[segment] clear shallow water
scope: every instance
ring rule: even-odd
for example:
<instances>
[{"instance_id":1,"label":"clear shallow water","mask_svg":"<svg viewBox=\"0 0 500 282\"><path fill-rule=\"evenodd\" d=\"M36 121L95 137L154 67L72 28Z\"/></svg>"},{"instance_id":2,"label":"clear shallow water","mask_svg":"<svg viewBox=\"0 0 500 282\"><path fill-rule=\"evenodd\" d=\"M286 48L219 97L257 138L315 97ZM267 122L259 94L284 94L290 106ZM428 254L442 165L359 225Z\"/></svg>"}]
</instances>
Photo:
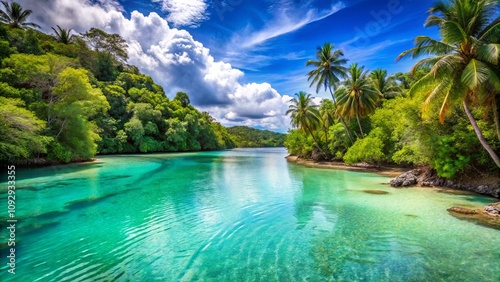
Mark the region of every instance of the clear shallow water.
<instances>
[{"instance_id":1,"label":"clear shallow water","mask_svg":"<svg viewBox=\"0 0 500 282\"><path fill-rule=\"evenodd\" d=\"M390 178L374 174L306 168L286 163L284 149L240 149L223 152L100 157L97 163L17 171L17 262L15 275L8 274L6 264L7 250L1 249L0 281L310 281L500 281L500 232L457 219L449 215L445 209L455 205L480 208L496 199L479 196L462 196L439 193L431 189L392 189L385 184ZM6 239L5 222L6 213L1 212L2 241ZM378 195L363 193L367 189L385 190L390 194ZM6 202L5 184L1 184L1 201Z\"/></svg>"}]
</instances>

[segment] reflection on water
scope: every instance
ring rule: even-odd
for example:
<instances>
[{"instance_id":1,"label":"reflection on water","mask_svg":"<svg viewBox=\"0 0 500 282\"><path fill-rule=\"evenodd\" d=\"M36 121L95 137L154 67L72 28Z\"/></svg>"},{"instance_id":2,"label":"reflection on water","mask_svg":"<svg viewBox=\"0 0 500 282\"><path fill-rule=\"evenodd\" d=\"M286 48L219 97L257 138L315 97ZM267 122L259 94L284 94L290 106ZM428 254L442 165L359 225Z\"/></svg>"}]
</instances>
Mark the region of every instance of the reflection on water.
<instances>
[{"instance_id":1,"label":"reflection on water","mask_svg":"<svg viewBox=\"0 0 500 282\"><path fill-rule=\"evenodd\" d=\"M367 173L312 169L286 163L284 149L239 149L222 152L113 156L100 157L98 163L24 170L18 169L18 224L16 252L17 257L16 276L8 275L5 263L0 266L0 281L71 281L88 280L147 281L152 280L175 281L500 281L500 232L453 218L445 209L457 205L479 208L495 199L476 195L441 193L431 189L393 189L383 184L389 182L386 177ZM7 255L7 245L1 244L0 251L3 258ZM5 216L1 215L1 226L4 231ZM6 189L0 191L6 200ZM7 242L3 231L2 242Z\"/></svg>"}]
</instances>

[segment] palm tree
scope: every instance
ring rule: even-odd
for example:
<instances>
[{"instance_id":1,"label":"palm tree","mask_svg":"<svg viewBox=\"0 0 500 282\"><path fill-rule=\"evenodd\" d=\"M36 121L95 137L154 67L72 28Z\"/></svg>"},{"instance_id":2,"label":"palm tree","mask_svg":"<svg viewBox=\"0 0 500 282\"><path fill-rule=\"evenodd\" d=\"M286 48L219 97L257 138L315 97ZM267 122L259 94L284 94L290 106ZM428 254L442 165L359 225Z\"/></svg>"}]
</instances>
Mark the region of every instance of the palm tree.
<instances>
[{"instance_id":1,"label":"palm tree","mask_svg":"<svg viewBox=\"0 0 500 282\"><path fill-rule=\"evenodd\" d=\"M387 76L387 71L383 69L376 69L370 73L370 78L372 81L374 87L380 97L380 98L389 99L394 98L402 94L403 88L397 85L395 76Z\"/></svg>"},{"instance_id":2,"label":"palm tree","mask_svg":"<svg viewBox=\"0 0 500 282\"><path fill-rule=\"evenodd\" d=\"M339 106L338 109L339 114L349 119L355 117L356 117L362 139L364 136L363 130L359 118L366 116L375 111L379 97L377 90L372 85L367 73L364 69L364 67L358 67L358 64L352 64L349 70L349 77L342 83L343 87L339 88L336 92Z\"/></svg>"},{"instance_id":3,"label":"palm tree","mask_svg":"<svg viewBox=\"0 0 500 282\"><path fill-rule=\"evenodd\" d=\"M329 90L333 100L336 109L336 99L334 92L341 78L345 77L347 69L343 65L347 63L347 59L343 59L344 53L340 50L334 50L334 44L326 42L322 47L317 47L317 50L316 54L317 60L309 60L306 62L306 66L313 66L316 68L307 74L309 82L311 80L310 86L316 85L316 92L318 92L321 87L324 87L324 91ZM342 116L339 116L339 118L352 144L353 144L353 140L349 130Z\"/></svg>"},{"instance_id":4,"label":"palm tree","mask_svg":"<svg viewBox=\"0 0 500 282\"><path fill-rule=\"evenodd\" d=\"M32 14L32 10L24 10L19 3L13 2L9 5L8 1L0 1L3 5L6 11L0 10L0 21L8 25L13 28L18 28L31 27L40 28L40 26L34 23L26 22L28 17Z\"/></svg>"},{"instance_id":5,"label":"palm tree","mask_svg":"<svg viewBox=\"0 0 500 282\"><path fill-rule=\"evenodd\" d=\"M316 147L324 154L318 143L316 138L313 133L320 125L320 116L318 106L314 104L311 98L311 94L308 94L302 91L295 94L296 97L291 100L292 104L290 105L288 110L286 114L291 114L291 123L293 127L298 128L307 134L309 134L313 137Z\"/></svg>"},{"instance_id":6,"label":"palm tree","mask_svg":"<svg viewBox=\"0 0 500 282\"><path fill-rule=\"evenodd\" d=\"M323 131L325 142L327 144L329 143L328 134L329 130L332 125L334 125L335 115L334 104L331 100L327 99L323 99L321 105L319 109L321 124Z\"/></svg>"},{"instance_id":7,"label":"palm tree","mask_svg":"<svg viewBox=\"0 0 500 282\"><path fill-rule=\"evenodd\" d=\"M498 0L454 0L450 2L439 1L429 10L430 14L425 23L426 27L438 26L443 40L439 41L426 36L418 36L415 41L416 47L402 53L397 60L407 56L416 57L423 55L430 55L430 57L419 61L414 67L414 71L421 68L430 67L431 71L417 82L410 90L410 94L419 93L428 95L423 108L424 113L430 102L440 99L441 103L439 118L440 123L444 123L445 117L455 105L461 104L480 142L498 167L500 167L500 159L485 139L470 110L470 106L480 100L480 94L486 88L492 88L496 94L500 91L500 73L498 69L500 54L500 45L498 41L491 43L490 38L500 27L500 17L492 19L499 7Z\"/></svg>"},{"instance_id":8,"label":"palm tree","mask_svg":"<svg viewBox=\"0 0 500 282\"><path fill-rule=\"evenodd\" d=\"M56 39L58 43L68 44L72 43L74 39L74 35L71 35L71 33L72 29L64 29L57 25L58 30L56 30L53 26L52 29L54 30Z\"/></svg>"}]
</instances>

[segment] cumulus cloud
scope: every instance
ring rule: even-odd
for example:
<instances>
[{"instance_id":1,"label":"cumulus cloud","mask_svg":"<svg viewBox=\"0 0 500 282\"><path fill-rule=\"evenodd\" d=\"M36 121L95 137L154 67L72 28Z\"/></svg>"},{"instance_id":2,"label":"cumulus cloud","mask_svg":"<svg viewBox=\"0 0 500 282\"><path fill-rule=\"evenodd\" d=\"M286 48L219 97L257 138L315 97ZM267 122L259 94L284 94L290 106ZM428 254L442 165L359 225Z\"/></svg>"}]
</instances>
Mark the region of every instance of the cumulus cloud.
<instances>
[{"instance_id":1,"label":"cumulus cloud","mask_svg":"<svg viewBox=\"0 0 500 282\"><path fill-rule=\"evenodd\" d=\"M87 1L63 0L42 1L18 0L27 9L32 9L36 18L41 17L45 21L38 21L44 31L49 32L51 26L59 25L64 28L70 28L83 33L91 27L99 27L111 33L119 33L129 42L129 63L138 66L143 73L150 75L162 86L171 98L178 90L188 93L194 105L209 112L225 125L240 124L251 126L258 126L273 130L286 131L289 124L285 114L290 97L281 95L267 83L258 84L254 83L245 84L241 82L244 76L243 72L222 61L216 61L210 53L210 50L194 39L188 31L170 27L168 21L152 11L148 16L134 10L127 19L122 13L123 9L116 1L104 0L91 4ZM67 14L68 9L79 12Z\"/></svg>"},{"instance_id":2,"label":"cumulus cloud","mask_svg":"<svg viewBox=\"0 0 500 282\"><path fill-rule=\"evenodd\" d=\"M153 0L153 2L160 2L162 5L162 10L168 12L167 21L173 23L177 27L184 26L193 27L197 27L200 23L208 18L207 8L207 4L205 0Z\"/></svg>"}]
</instances>

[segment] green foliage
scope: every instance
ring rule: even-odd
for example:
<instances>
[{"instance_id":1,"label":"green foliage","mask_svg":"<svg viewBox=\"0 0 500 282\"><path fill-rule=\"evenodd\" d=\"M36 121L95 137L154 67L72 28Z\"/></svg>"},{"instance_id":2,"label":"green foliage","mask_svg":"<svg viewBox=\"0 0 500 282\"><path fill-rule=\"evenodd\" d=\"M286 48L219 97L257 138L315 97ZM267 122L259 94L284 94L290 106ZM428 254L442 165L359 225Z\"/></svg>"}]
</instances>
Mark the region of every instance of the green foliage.
<instances>
[{"instance_id":1,"label":"green foliage","mask_svg":"<svg viewBox=\"0 0 500 282\"><path fill-rule=\"evenodd\" d=\"M12 52L13 54L13 51L10 46L9 42L4 40L0 40L0 62L5 58L9 57Z\"/></svg>"},{"instance_id":2,"label":"green foliage","mask_svg":"<svg viewBox=\"0 0 500 282\"><path fill-rule=\"evenodd\" d=\"M91 158L98 153L140 153L178 151L216 150L236 147L233 138L226 129L206 113L202 113L191 106L189 96L185 93L178 93L175 99L169 100L161 86L155 83L151 77L141 74L135 66L124 65L127 58L127 44L118 34L109 34L95 28L84 34L83 39L70 34L71 30L54 29L55 37L37 31L7 28L0 24L0 97L2 101L0 108L0 119L2 123L0 142L1 151L0 161L39 157L65 162Z\"/></svg>"},{"instance_id":3,"label":"green foliage","mask_svg":"<svg viewBox=\"0 0 500 282\"><path fill-rule=\"evenodd\" d=\"M301 157L310 157L314 149L314 142L311 137L307 135L303 132L299 130L290 130L286 136L284 144L288 151L291 155L295 155Z\"/></svg>"},{"instance_id":4,"label":"green foliage","mask_svg":"<svg viewBox=\"0 0 500 282\"><path fill-rule=\"evenodd\" d=\"M455 174L466 166L470 162L470 157L462 155L458 151L453 145L456 141L454 137L438 137L436 149L436 154L435 158L431 162L431 166L437 171L439 176L448 178L452 178Z\"/></svg>"},{"instance_id":5,"label":"green foliage","mask_svg":"<svg viewBox=\"0 0 500 282\"><path fill-rule=\"evenodd\" d=\"M226 129L233 137L238 147L248 148L265 147L284 147L285 134L278 133L266 130L261 130L248 127L244 126L236 126Z\"/></svg>"},{"instance_id":6,"label":"green foliage","mask_svg":"<svg viewBox=\"0 0 500 282\"><path fill-rule=\"evenodd\" d=\"M32 112L23 108L24 104L21 100L0 97L0 129L0 161L12 161L17 159L33 157L40 153L46 153L46 146L50 139L39 134L46 124L37 118Z\"/></svg>"},{"instance_id":7,"label":"green foliage","mask_svg":"<svg viewBox=\"0 0 500 282\"><path fill-rule=\"evenodd\" d=\"M357 140L352 147L350 147L344 157L344 161L348 164L351 164L359 162L364 161L372 163L377 162L384 160L384 153L382 152L383 146L383 142L379 138L369 136L362 139Z\"/></svg>"},{"instance_id":8,"label":"green foliage","mask_svg":"<svg viewBox=\"0 0 500 282\"><path fill-rule=\"evenodd\" d=\"M175 97L174 100L180 102L182 107L186 107L190 105L190 100L187 94L183 92L178 92Z\"/></svg>"},{"instance_id":9,"label":"green foliage","mask_svg":"<svg viewBox=\"0 0 500 282\"><path fill-rule=\"evenodd\" d=\"M39 38L40 34L39 32L32 30L25 31L18 29L13 29L8 31L8 38L10 42L11 47L14 47L17 52L22 53L38 55L42 54L43 50L41 46Z\"/></svg>"}]
</instances>

